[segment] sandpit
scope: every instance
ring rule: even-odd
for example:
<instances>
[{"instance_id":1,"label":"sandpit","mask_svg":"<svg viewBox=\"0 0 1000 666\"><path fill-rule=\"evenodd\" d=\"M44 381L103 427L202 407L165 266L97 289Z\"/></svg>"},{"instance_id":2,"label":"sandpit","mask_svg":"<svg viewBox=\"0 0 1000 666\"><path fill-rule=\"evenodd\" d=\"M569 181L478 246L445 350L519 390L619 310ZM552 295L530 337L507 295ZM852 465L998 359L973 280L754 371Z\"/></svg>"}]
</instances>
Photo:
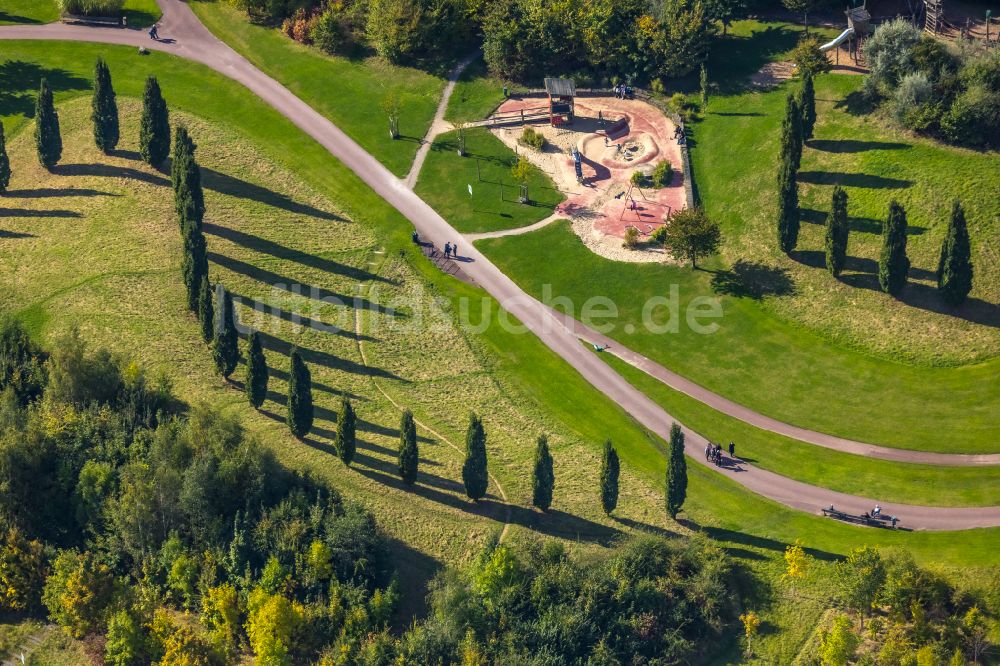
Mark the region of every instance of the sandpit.
<instances>
[{"instance_id":1,"label":"sandpit","mask_svg":"<svg viewBox=\"0 0 1000 666\"><path fill-rule=\"evenodd\" d=\"M653 106L639 100L623 100L612 97L588 97L576 99L576 118L572 125L550 126L547 118L529 124L546 138L549 144L543 151L536 151L517 144L524 128L519 125L491 129L497 137L550 176L568 198L554 210L553 218L569 218L575 232L592 251L609 259L634 262L663 262L671 259L661 248L644 245L651 233L664 223L671 211L685 207L685 198L680 151L673 122ZM630 181L635 170L648 176L658 162L668 160L672 167L672 176L668 187L631 188ZM544 99L508 99L496 112L509 118L521 110L538 107ZM622 240L629 225L640 232L641 246L636 250L623 249ZM574 150L580 153L583 181L578 183L573 156Z\"/></svg>"}]
</instances>

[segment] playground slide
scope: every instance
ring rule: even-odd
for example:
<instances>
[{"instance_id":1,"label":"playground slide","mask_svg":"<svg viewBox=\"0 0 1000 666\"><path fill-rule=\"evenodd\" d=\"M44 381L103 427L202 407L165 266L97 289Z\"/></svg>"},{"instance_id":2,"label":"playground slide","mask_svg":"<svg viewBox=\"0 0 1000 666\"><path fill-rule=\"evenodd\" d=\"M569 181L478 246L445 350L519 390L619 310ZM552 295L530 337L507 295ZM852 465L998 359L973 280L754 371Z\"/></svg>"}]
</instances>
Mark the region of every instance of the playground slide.
<instances>
[{"instance_id":1,"label":"playground slide","mask_svg":"<svg viewBox=\"0 0 1000 666\"><path fill-rule=\"evenodd\" d=\"M853 36L854 32L854 28L848 28L837 37L831 41L819 47L821 52L825 52L837 47L847 39Z\"/></svg>"}]
</instances>

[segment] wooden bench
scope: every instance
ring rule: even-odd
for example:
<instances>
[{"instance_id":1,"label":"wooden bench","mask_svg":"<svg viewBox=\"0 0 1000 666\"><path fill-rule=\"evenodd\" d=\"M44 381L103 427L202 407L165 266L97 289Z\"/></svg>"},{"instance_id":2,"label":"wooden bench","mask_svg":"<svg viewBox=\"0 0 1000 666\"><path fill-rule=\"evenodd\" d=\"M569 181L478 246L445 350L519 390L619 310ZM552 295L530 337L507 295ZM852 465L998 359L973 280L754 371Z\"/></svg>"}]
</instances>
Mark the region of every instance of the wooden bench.
<instances>
[{"instance_id":1,"label":"wooden bench","mask_svg":"<svg viewBox=\"0 0 1000 666\"><path fill-rule=\"evenodd\" d=\"M75 23L110 26L121 27L123 24L123 17L93 16L79 15L63 14L60 20L65 23Z\"/></svg>"}]
</instances>

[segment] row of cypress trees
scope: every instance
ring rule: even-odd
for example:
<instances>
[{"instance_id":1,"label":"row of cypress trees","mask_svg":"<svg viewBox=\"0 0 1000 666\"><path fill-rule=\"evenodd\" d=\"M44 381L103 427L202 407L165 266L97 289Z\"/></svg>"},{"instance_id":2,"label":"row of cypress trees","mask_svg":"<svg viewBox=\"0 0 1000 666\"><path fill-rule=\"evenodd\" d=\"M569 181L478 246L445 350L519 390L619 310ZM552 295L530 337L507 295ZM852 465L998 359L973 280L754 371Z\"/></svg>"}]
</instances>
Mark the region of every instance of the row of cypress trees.
<instances>
[{"instance_id":1,"label":"row of cypress trees","mask_svg":"<svg viewBox=\"0 0 1000 666\"><path fill-rule=\"evenodd\" d=\"M778 225L778 241L783 252L789 253L796 248L800 226L797 186L797 177L804 142L811 138L816 120L814 83L810 72L805 69L801 87L797 95L789 94L786 101L786 110L782 125L781 144L781 162L778 179L779 202ZM972 287L973 269L967 224L961 204L956 200L953 204L947 232L943 242L936 273L938 288L944 301L952 305L958 305L965 301ZM907 236L906 212L898 202L892 200L883 229L883 241L879 262L878 278L881 290L897 297L906 285L910 262L906 254ZM848 195L837 185L832 194L831 209L826 222L825 244L827 269L835 278L840 275L845 265L850 230L847 212Z\"/></svg>"},{"instance_id":2,"label":"row of cypress trees","mask_svg":"<svg viewBox=\"0 0 1000 666\"><path fill-rule=\"evenodd\" d=\"M959 200L954 200L952 207L947 230L940 252L936 275L938 289L943 300L950 305L958 305L965 301L973 285L973 265L971 259L971 246L964 211ZM878 265L878 277L881 290L897 297L906 285L910 263L907 253L907 221L905 208L893 199L889 206L888 215L883 227L883 242ZM832 193L831 211L827 217L825 241L827 269L835 277L839 276L846 262L849 228L847 209L848 194L838 185Z\"/></svg>"},{"instance_id":3,"label":"row of cypress trees","mask_svg":"<svg viewBox=\"0 0 1000 666\"><path fill-rule=\"evenodd\" d=\"M463 480L467 496L475 501L485 496L489 479L486 449L486 435L480 417L474 413L470 416L466 437L466 458L462 468ZM687 479L686 460L684 456L684 435L679 425L674 422L670 432L669 455L665 483L665 502L667 513L674 519L686 500ZM551 507L555 483L553 459L550 452L546 435L538 436L534 457L532 479L532 504L545 512ZM600 497L603 510L609 515L617 508L619 494L620 460L614 446L610 439L604 443L600 473ZM413 421L408 411L404 416L404 425Z\"/></svg>"}]
</instances>

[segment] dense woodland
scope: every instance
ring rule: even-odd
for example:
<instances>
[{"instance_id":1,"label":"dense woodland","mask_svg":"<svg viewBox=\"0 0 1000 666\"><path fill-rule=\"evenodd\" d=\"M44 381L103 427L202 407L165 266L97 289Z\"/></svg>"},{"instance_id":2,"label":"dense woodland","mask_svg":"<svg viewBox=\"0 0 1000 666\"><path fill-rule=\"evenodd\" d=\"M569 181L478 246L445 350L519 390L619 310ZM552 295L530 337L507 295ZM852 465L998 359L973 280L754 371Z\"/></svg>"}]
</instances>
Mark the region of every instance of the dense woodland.
<instances>
[{"instance_id":1,"label":"dense woodland","mask_svg":"<svg viewBox=\"0 0 1000 666\"><path fill-rule=\"evenodd\" d=\"M431 587L431 616L401 635L388 632L400 586L416 584L391 568L390 545L373 516L335 490L282 467L233 420L205 407L182 404L164 380L152 380L138 367L88 345L73 331L42 351L16 322L6 321L0 333L0 587L0 611L17 616L47 616L76 638L100 638L107 664L228 664L249 653L261 664L618 663L639 654L644 663L677 663L715 649L722 631L733 624L739 608L735 574L724 554L705 540L681 541L647 537L624 544L602 561L579 561L554 542L514 550L495 543L466 571L445 571Z\"/></svg>"}]
</instances>

